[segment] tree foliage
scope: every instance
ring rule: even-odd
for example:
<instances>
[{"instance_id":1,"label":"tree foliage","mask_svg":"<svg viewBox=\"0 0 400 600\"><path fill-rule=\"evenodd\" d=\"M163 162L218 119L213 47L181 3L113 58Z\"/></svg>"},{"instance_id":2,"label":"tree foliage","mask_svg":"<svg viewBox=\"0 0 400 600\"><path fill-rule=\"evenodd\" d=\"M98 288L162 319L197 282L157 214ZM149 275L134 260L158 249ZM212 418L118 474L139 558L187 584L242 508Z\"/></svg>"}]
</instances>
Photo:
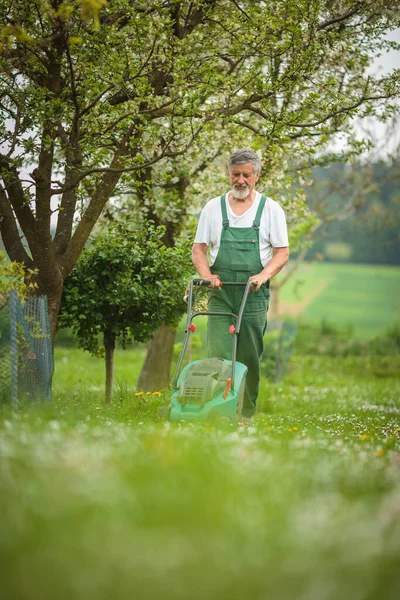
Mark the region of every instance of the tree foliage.
<instances>
[{"instance_id":1,"label":"tree foliage","mask_svg":"<svg viewBox=\"0 0 400 600\"><path fill-rule=\"evenodd\" d=\"M400 171L398 157L390 162L381 160L364 164L355 164L351 167L340 163L333 165L328 169L315 169L313 173L314 184L309 188L308 199L310 207L320 215L321 226L315 239L311 256L323 256L325 260L338 260L374 264L400 264L400 200L399 187Z\"/></svg>"},{"instance_id":2,"label":"tree foliage","mask_svg":"<svg viewBox=\"0 0 400 600\"><path fill-rule=\"evenodd\" d=\"M124 343L131 337L140 342L147 342L162 323L176 325L185 308L182 296L182 286L189 275L190 265L188 248L183 245L168 249L161 241L166 229L148 224L139 228L133 228L126 222L119 222L110 226L109 230L92 238L82 254L77 264L65 282L59 325L72 328L82 348L96 355L102 352L99 335L109 332Z\"/></svg>"},{"instance_id":3,"label":"tree foliage","mask_svg":"<svg viewBox=\"0 0 400 600\"><path fill-rule=\"evenodd\" d=\"M28 271L19 263L8 261L3 252L0 251L0 310L4 307L7 302L10 292L15 291L22 298L26 297L29 294L33 294L35 291L35 284L32 280L35 274L34 272Z\"/></svg>"},{"instance_id":4,"label":"tree foliage","mask_svg":"<svg viewBox=\"0 0 400 600\"><path fill-rule=\"evenodd\" d=\"M52 328L55 332L63 282L73 268L109 198L129 188L136 190L147 169L161 161L187 155L189 149L202 154L202 144L222 130L247 132L253 136L253 146L263 150L265 165L276 181L289 164L308 164L338 131L357 149L364 144L352 138L351 117L378 114L381 119L391 114L398 91L398 71L377 79L366 70L373 57L395 46L384 35L399 25L397 0L309 0L265 2L250 0L53 0L0 0L0 8L4 24L0 31L1 53L0 97L1 126L0 187L0 231L9 257L37 271L38 292L48 295ZM293 197L288 208L295 214L301 195ZM300 203L299 219L307 209ZM51 235L51 225L56 221L55 236Z\"/></svg>"}]
</instances>

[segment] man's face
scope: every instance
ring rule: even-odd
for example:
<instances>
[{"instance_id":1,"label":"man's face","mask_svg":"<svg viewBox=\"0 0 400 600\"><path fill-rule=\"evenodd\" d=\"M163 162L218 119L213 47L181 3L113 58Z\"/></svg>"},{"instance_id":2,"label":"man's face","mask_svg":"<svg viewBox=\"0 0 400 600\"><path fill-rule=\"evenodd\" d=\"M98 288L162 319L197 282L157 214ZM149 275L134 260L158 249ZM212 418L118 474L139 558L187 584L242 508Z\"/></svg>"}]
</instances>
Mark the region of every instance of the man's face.
<instances>
[{"instance_id":1,"label":"man's face","mask_svg":"<svg viewBox=\"0 0 400 600\"><path fill-rule=\"evenodd\" d=\"M234 197L240 200L242 200L248 197L254 188L259 178L259 175L254 173L254 165L251 163L241 164L233 165L229 174L229 179Z\"/></svg>"}]
</instances>

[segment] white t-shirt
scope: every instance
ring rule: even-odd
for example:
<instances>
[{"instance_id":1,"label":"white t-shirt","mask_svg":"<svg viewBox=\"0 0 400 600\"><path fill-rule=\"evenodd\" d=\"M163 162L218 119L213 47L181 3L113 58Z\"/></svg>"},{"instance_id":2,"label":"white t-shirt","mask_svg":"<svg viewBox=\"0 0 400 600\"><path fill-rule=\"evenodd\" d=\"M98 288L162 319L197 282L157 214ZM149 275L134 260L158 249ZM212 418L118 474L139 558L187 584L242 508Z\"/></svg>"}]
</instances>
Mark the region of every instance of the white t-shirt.
<instances>
[{"instance_id":1,"label":"white t-shirt","mask_svg":"<svg viewBox=\"0 0 400 600\"><path fill-rule=\"evenodd\" d=\"M272 257L272 248L289 247L285 213L277 202L268 197L267 198L260 222L259 240L260 244L260 259L264 268ZM215 261L220 245L222 226L222 214L220 202L220 196L210 200L201 211L194 243L204 243L210 248L210 267ZM252 227L261 197L261 193L257 192L252 206L244 214L239 216L232 212L228 199L228 192L225 199L230 227Z\"/></svg>"}]
</instances>

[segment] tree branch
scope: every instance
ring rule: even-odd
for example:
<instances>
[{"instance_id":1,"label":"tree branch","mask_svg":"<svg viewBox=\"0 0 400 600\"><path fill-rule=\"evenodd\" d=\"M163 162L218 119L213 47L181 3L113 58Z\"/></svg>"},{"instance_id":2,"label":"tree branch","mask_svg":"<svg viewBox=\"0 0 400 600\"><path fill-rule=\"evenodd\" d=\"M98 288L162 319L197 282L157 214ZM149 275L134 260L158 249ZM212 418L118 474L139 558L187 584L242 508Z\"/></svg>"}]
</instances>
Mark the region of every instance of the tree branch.
<instances>
[{"instance_id":1,"label":"tree branch","mask_svg":"<svg viewBox=\"0 0 400 600\"><path fill-rule=\"evenodd\" d=\"M96 173L122 175L120 174L139 171L151 166L164 158L175 158L184 154L191 147L206 124L214 119L211 117L206 117L203 121L193 133L187 143L180 150L168 152L168 150L173 140L173 138L166 142L161 152L145 162L132 167L127 167L119 166L120 162L117 163L113 158L112 166L108 167L96 167L90 168L78 174L76 180L76 185L89 176ZM65 186L52 189L52 195L58 195L70 190L71 186ZM128 153L119 154L120 157L124 156Z\"/></svg>"},{"instance_id":2,"label":"tree branch","mask_svg":"<svg viewBox=\"0 0 400 600\"><path fill-rule=\"evenodd\" d=\"M362 6L364 4L361 2L357 2L354 7L354 8L349 10L348 12L328 20L322 22L317 26L317 30L321 30L335 24L340 23L348 19L356 14Z\"/></svg>"},{"instance_id":3,"label":"tree branch","mask_svg":"<svg viewBox=\"0 0 400 600\"><path fill-rule=\"evenodd\" d=\"M17 111L15 116L14 127L10 148L6 156L9 158L11 157L18 143L18 136L20 127L21 119L21 106L20 102L17 106Z\"/></svg>"},{"instance_id":4,"label":"tree branch","mask_svg":"<svg viewBox=\"0 0 400 600\"><path fill-rule=\"evenodd\" d=\"M82 109L79 113L79 118L81 118L82 117L93 109L105 94L115 87L115 84L110 84L107 88L100 93L89 105Z\"/></svg>"},{"instance_id":5,"label":"tree branch","mask_svg":"<svg viewBox=\"0 0 400 600\"><path fill-rule=\"evenodd\" d=\"M103 176L96 188L87 208L78 225L60 261L60 266L65 277L69 274L76 262L89 236L105 205L111 196L114 189L124 170L120 168L122 159L129 151L129 143L135 129L133 124L126 133L113 157L110 168L103 172Z\"/></svg>"},{"instance_id":6,"label":"tree branch","mask_svg":"<svg viewBox=\"0 0 400 600\"><path fill-rule=\"evenodd\" d=\"M27 253L22 243L21 238L10 202L3 187L0 187L0 232L4 246L10 259L19 263L24 263L27 268L33 268L33 262Z\"/></svg>"},{"instance_id":7,"label":"tree branch","mask_svg":"<svg viewBox=\"0 0 400 600\"><path fill-rule=\"evenodd\" d=\"M62 196L57 222L57 227L53 242L54 249L57 255L63 254L66 250L72 234L73 221L76 208L78 186L77 175L77 170L82 167L82 155L79 143L79 125L78 116L75 115L71 134L69 139L61 123L58 126L60 136L64 141L64 145L66 149L66 167L65 184L66 190Z\"/></svg>"},{"instance_id":8,"label":"tree branch","mask_svg":"<svg viewBox=\"0 0 400 600\"><path fill-rule=\"evenodd\" d=\"M25 199L24 192L15 167L4 156L0 156L0 167L2 171L2 176L5 186L4 186L8 196L8 201L14 211L19 224L26 238L32 253L38 248L38 241L36 238L36 228L35 219L31 210Z\"/></svg>"},{"instance_id":9,"label":"tree branch","mask_svg":"<svg viewBox=\"0 0 400 600\"><path fill-rule=\"evenodd\" d=\"M289 126L299 128L309 128L317 126L340 114L350 112L354 110L364 103L370 101L380 100L383 99L387 99L391 97L391 95L380 95L378 96L370 96L362 97L359 101L352 105L333 112L318 120L313 122L307 123L298 123L298 124L291 122L288 123Z\"/></svg>"},{"instance_id":10,"label":"tree branch","mask_svg":"<svg viewBox=\"0 0 400 600\"><path fill-rule=\"evenodd\" d=\"M47 124L43 128L41 137L42 141L41 147L39 155L38 166L30 175L35 182L36 186L36 233L39 238L43 236L50 239L51 197L51 178L54 152L55 140L54 128L51 124Z\"/></svg>"}]
</instances>

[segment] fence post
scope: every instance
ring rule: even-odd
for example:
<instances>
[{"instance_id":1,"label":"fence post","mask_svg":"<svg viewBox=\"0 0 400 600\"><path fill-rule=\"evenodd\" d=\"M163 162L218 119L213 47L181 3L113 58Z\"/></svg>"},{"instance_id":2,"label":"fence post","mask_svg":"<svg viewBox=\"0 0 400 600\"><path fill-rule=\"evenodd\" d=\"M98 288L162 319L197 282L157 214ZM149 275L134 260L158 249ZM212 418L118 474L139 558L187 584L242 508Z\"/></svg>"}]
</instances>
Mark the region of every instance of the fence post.
<instances>
[{"instance_id":1,"label":"fence post","mask_svg":"<svg viewBox=\"0 0 400 600\"><path fill-rule=\"evenodd\" d=\"M11 401L12 405L16 405L18 401L18 356L17 333L17 304L18 300L16 292L12 291L9 296L10 310L10 339L11 361Z\"/></svg>"}]
</instances>

